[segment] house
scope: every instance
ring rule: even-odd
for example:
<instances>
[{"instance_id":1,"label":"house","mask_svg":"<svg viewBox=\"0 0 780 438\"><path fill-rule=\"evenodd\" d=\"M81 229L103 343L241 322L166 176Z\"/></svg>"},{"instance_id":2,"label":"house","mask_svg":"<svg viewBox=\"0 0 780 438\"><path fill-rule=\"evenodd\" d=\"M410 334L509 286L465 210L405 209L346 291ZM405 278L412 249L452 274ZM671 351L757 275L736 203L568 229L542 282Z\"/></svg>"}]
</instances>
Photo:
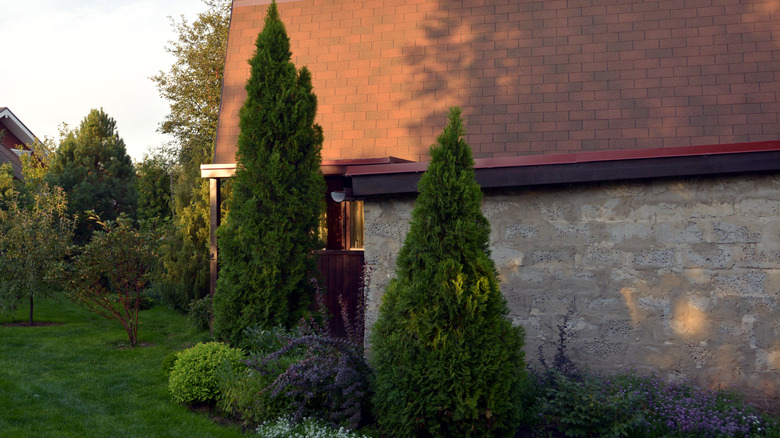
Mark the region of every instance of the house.
<instances>
[{"instance_id":1,"label":"house","mask_svg":"<svg viewBox=\"0 0 780 438\"><path fill-rule=\"evenodd\" d=\"M687 378L706 386L735 385L754 395L780 398L780 120L780 5L765 0L676 0L654 1L590 0L355 0L278 1L280 14L287 27L295 64L309 67L319 102L318 120L325 133L323 172L332 191L362 202L363 254L366 272L367 331L372 324L406 232L419 176L425 169L428 149L443 128L449 106L462 107L469 142L475 154L477 178L485 192L483 211L492 224L491 247L513 321L526 327L526 359L537 364L537 354L557 338L557 326L569 315L566 326L572 358L596 371L637 370L655 372L669 380ZM261 27L268 0L234 0L214 164L203 166L202 175L212 181L212 227L217 226L218 182L234 171L238 121L255 38ZM216 240L212 240L213 270L216 274Z\"/></svg>"},{"instance_id":2,"label":"house","mask_svg":"<svg viewBox=\"0 0 780 438\"><path fill-rule=\"evenodd\" d=\"M8 107L0 107L0 165L7 163L11 164L15 178L22 179L22 164L19 156L31 153L27 145L35 142L36 138L32 133L14 114Z\"/></svg>"}]
</instances>

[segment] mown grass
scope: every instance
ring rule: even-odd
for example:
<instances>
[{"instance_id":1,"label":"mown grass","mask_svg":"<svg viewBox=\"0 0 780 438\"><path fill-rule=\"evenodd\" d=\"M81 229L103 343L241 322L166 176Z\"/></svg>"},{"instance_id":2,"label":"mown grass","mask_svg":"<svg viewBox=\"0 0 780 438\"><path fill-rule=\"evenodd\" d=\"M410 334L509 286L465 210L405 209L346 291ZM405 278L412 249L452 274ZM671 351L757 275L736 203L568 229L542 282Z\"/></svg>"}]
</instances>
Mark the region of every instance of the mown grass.
<instances>
[{"instance_id":1,"label":"mown grass","mask_svg":"<svg viewBox=\"0 0 780 438\"><path fill-rule=\"evenodd\" d=\"M240 430L233 426L217 424L206 414L196 413L172 401L167 388L167 378L161 370L162 359L168 354L209 339L207 332L193 330L184 315L160 306L140 312L139 346L134 349L128 348L127 335L118 322L105 319L79 308L65 299L36 300L35 320L58 323L50 326L24 327L0 325L0 436L27 437L142 436L165 437L195 436L202 437L226 437L241 436ZM0 315L0 324L25 320L28 310L24 308L11 317Z\"/></svg>"}]
</instances>

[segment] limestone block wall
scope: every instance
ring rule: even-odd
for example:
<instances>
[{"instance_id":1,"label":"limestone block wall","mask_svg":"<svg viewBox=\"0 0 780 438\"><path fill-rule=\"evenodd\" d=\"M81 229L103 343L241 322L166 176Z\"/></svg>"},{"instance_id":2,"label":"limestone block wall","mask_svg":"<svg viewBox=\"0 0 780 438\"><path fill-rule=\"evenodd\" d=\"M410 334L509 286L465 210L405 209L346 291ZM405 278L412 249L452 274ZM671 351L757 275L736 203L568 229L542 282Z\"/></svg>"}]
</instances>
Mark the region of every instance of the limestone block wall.
<instances>
[{"instance_id":1,"label":"limestone block wall","mask_svg":"<svg viewBox=\"0 0 780 438\"><path fill-rule=\"evenodd\" d=\"M526 328L526 360L532 365L538 364L540 345L551 359L558 328L568 313L569 354L576 362L593 370L655 372L667 380L689 379L703 386L735 386L755 396L780 398L780 174L693 178L510 189L485 192L483 211L492 224L491 246L513 322ZM393 274L395 258L407 232L414 196L390 199L370 199L365 202L367 285L367 331L376 319L383 290Z\"/></svg>"}]
</instances>

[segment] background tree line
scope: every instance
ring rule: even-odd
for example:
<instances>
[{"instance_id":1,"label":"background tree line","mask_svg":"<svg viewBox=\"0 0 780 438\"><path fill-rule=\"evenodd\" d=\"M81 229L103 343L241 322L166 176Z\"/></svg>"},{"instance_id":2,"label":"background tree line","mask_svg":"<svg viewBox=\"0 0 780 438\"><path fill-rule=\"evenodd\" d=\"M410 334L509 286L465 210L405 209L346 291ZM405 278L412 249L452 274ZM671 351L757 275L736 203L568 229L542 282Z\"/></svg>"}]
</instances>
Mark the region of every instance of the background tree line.
<instances>
[{"instance_id":1,"label":"background tree line","mask_svg":"<svg viewBox=\"0 0 780 438\"><path fill-rule=\"evenodd\" d=\"M29 297L32 323L32 298L67 288L65 259L72 265L80 254L89 252L96 232L102 241L121 241L102 236L111 229L123 233L142 233L158 235L153 246L145 247L157 257L147 261L151 274L144 272L144 285L150 279L153 287L143 291L180 310L187 310L192 301L208 295L208 183L200 178L200 165L211 162L218 115L230 10L230 0L205 0L206 9L192 21L170 19L179 37L165 47L176 59L170 69L151 77L161 95L170 101L170 112L158 129L172 136L171 143L151 148L140 162L133 163L117 130L116 121L101 109L93 109L75 129L62 125L59 139L48 138L29 146L34 154L24 159L24 180L16 180L9 166L0 167L0 267L0 310L13 311L20 305L22 298ZM104 272L100 281L106 281Z\"/></svg>"}]
</instances>

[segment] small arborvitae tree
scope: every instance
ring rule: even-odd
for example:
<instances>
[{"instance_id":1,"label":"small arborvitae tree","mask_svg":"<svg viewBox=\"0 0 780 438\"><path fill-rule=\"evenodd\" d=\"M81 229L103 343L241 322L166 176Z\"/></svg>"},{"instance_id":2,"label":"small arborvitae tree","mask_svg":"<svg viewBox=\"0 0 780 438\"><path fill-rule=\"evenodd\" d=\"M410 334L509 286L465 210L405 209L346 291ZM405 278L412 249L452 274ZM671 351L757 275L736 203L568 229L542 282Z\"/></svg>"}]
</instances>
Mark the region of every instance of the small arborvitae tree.
<instances>
[{"instance_id":1,"label":"small arborvitae tree","mask_svg":"<svg viewBox=\"0 0 780 438\"><path fill-rule=\"evenodd\" d=\"M51 163L47 177L47 181L64 189L68 195L70 213L78 215L74 240L79 245L85 244L91 236L94 222L89 220L85 212L94 211L105 220L115 220L122 212L134 218L137 200L137 194L135 186L135 173L132 161L127 154L124 142L117 133L115 120L101 110L93 109L81 123L78 128L66 134Z\"/></svg>"},{"instance_id":2,"label":"small arborvitae tree","mask_svg":"<svg viewBox=\"0 0 780 438\"><path fill-rule=\"evenodd\" d=\"M452 437L513 435L521 407L519 386L525 375L522 349L524 338L522 327L514 327L506 317L508 310L499 288L495 266L489 256L489 224L480 209L482 194L474 176L471 149L462 139L464 132L458 108L451 110L448 124L431 150L432 159L418 186L419 193L412 215L410 229L397 261L396 275L387 288L372 334L372 361L376 372L375 406L379 424L395 437L426 436Z\"/></svg>"},{"instance_id":3,"label":"small arborvitae tree","mask_svg":"<svg viewBox=\"0 0 780 438\"><path fill-rule=\"evenodd\" d=\"M311 76L306 68L297 70L291 59L288 37L274 1L269 7L263 29L256 40L256 51L251 60L251 76L246 85L247 98L240 112L240 131L237 156L238 164L228 205L229 213L219 232L220 275L214 300L214 332L217 337L236 343L246 327L257 326L269 328L279 324L292 326L307 309L314 291L311 281L317 270L314 251L320 247L316 231L320 214L324 209L325 183L319 168L323 137L321 127L315 123L317 101L312 89Z\"/></svg>"}]
</instances>

